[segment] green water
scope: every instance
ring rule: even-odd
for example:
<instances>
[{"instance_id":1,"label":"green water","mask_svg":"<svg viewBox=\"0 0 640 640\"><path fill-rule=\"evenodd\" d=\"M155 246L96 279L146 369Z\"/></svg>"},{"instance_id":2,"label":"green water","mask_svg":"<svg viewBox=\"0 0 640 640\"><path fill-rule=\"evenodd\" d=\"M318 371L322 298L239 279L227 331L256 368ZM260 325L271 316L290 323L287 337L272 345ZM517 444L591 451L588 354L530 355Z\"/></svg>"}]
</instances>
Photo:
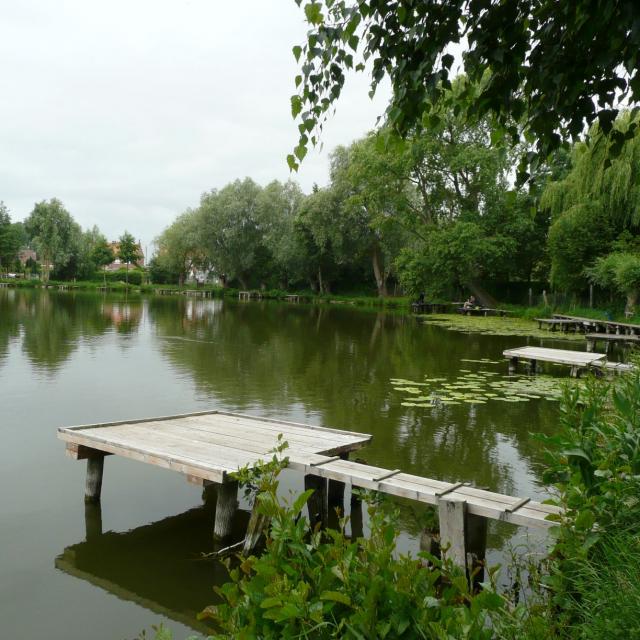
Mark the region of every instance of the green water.
<instances>
[{"instance_id":1,"label":"green water","mask_svg":"<svg viewBox=\"0 0 640 640\"><path fill-rule=\"evenodd\" d=\"M537 339L459 333L422 323L410 316L345 308L169 297L129 298L0 289L0 634L6 638L92 639L133 638L143 628L165 619L184 638L197 610L212 601L211 586L222 578L221 568L199 559L200 552L209 550L213 508L179 474L111 456L106 460L101 512L85 512L83 500L84 464L65 458L63 444L57 440L55 427L219 408L372 433L374 442L360 454L370 463L446 480L461 480L506 493L542 497L542 453L531 432L553 432L557 421L557 404L546 400L424 407L401 406L405 396L394 389L390 379L423 380L425 376L457 379L460 369L477 370L484 366L467 361L485 358L500 361L502 349L541 342ZM418 550L419 527L411 507L403 507L401 548ZM491 525L489 542L494 560L510 537L522 534L512 527ZM297 490L303 481L290 471L283 480L285 487ZM489 365L492 371L506 374L505 362ZM546 339L545 346L568 346Z\"/></svg>"}]
</instances>

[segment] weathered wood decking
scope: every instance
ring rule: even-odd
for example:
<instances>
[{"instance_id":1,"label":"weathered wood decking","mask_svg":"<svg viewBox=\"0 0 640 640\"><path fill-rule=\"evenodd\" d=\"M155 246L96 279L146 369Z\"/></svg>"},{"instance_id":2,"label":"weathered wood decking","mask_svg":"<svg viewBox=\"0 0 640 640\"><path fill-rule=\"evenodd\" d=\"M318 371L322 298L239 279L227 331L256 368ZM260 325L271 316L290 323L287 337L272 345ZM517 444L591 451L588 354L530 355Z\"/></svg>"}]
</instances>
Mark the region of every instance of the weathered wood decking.
<instances>
[{"instance_id":1,"label":"weathered wood decking","mask_svg":"<svg viewBox=\"0 0 640 640\"><path fill-rule=\"evenodd\" d=\"M535 372L538 361L567 365L571 367L571 375L576 378L581 370L593 367L604 369L618 373L631 371L634 365L616 362L607 362L607 354L599 353L578 351L538 347L522 347L503 351L503 356L509 359L509 372L515 372L519 361L524 359L530 363L531 372Z\"/></svg>"},{"instance_id":2,"label":"weathered wood decking","mask_svg":"<svg viewBox=\"0 0 640 640\"><path fill-rule=\"evenodd\" d=\"M287 455L292 461L292 466L299 467L314 459L315 454L338 455L356 450L372 440L369 435L231 413L213 411L140 420L60 428L58 437L67 443L67 450L72 457L88 459L93 451L118 455L180 472L190 477L220 483L228 482L230 473L267 457L277 443L278 435L282 434L288 444Z\"/></svg>"},{"instance_id":3,"label":"weathered wood decking","mask_svg":"<svg viewBox=\"0 0 640 640\"><path fill-rule=\"evenodd\" d=\"M503 356L509 359L509 372L515 372L519 360L525 360L529 361L532 372L535 372L537 362L540 361L567 365L571 367L571 375L575 377L579 375L580 370L593 366L606 363L606 354L539 347L520 347L522 348L510 349L503 351Z\"/></svg>"},{"instance_id":4,"label":"weathered wood decking","mask_svg":"<svg viewBox=\"0 0 640 640\"><path fill-rule=\"evenodd\" d=\"M445 482L347 460L350 453L371 441L370 435L243 415L215 411L167 417L60 428L57 436L66 442L68 455L76 459L87 459L85 499L88 503L100 501L104 455L115 454L180 472L191 482L202 485L218 483L213 536L218 543L228 539L237 505L238 483L231 474L239 468L269 459L280 434L289 445L285 453L291 469L305 473L305 487L315 489L308 505L310 522L326 524L331 506L343 509L345 485L366 488L436 506L439 513L441 546L455 563L473 573L473 567L482 566L486 545L487 518L532 527L547 528L555 524L547 517L562 512L557 507L472 487L462 482ZM244 542L245 554L255 546L264 523L264 517L254 510Z\"/></svg>"}]
</instances>

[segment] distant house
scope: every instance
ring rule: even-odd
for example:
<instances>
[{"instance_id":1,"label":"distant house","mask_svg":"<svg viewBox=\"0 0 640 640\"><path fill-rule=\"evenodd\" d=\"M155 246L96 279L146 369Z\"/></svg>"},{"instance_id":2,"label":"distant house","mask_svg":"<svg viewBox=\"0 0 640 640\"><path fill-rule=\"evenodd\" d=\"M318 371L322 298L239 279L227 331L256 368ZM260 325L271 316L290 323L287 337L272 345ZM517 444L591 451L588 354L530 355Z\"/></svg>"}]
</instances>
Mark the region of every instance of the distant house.
<instances>
[{"instance_id":1,"label":"distant house","mask_svg":"<svg viewBox=\"0 0 640 640\"><path fill-rule=\"evenodd\" d=\"M106 265L105 270L110 271L116 271L120 269L126 268L126 264L120 260L119 253L120 243L117 241L110 242L110 247L116 259L110 264ZM135 266L143 268L145 264L144 255L140 241L139 240L137 245L138 249L138 252L141 258L129 266Z\"/></svg>"},{"instance_id":2,"label":"distant house","mask_svg":"<svg viewBox=\"0 0 640 640\"><path fill-rule=\"evenodd\" d=\"M36 262L37 260L37 256L36 251L28 247L24 247L19 250L18 254L18 258L23 267L30 259Z\"/></svg>"}]
</instances>

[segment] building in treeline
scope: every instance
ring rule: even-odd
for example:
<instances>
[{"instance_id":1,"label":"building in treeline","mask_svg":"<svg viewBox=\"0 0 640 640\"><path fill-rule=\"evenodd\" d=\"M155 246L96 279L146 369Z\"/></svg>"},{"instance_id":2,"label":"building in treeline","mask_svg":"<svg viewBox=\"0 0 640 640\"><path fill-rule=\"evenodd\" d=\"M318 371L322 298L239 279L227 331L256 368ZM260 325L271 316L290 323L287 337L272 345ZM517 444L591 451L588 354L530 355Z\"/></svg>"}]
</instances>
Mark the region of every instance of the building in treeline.
<instances>
[{"instance_id":1,"label":"building in treeline","mask_svg":"<svg viewBox=\"0 0 640 640\"><path fill-rule=\"evenodd\" d=\"M117 241L112 241L109 245L115 257L114 261L104 268L108 271L116 271L125 268L126 264L122 262L119 256L120 243ZM144 252L143 252L141 243L139 240L137 244L138 253L141 257L136 262L131 264L131 266L136 266L143 269L145 264Z\"/></svg>"}]
</instances>

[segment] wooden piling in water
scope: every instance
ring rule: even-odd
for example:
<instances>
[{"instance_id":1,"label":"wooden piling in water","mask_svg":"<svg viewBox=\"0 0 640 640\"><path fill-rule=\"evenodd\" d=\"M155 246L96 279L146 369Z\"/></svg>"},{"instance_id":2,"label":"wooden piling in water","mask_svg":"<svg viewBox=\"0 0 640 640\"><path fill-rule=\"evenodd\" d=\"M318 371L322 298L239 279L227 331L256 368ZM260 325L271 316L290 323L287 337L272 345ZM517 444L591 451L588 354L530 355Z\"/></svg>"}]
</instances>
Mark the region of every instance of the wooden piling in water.
<instances>
[{"instance_id":1,"label":"wooden piling in water","mask_svg":"<svg viewBox=\"0 0 640 640\"><path fill-rule=\"evenodd\" d=\"M227 540L232 530L232 524L234 515L238 507L238 481L229 481L217 485L217 498L214 525L214 542L219 543Z\"/></svg>"},{"instance_id":2,"label":"wooden piling in water","mask_svg":"<svg viewBox=\"0 0 640 640\"><path fill-rule=\"evenodd\" d=\"M104 455L95 455L87 458L86 478L85 489L85 503L99 502L101 497L102 480L103 476L104 460Z\"/></svg>"},{"instance_id":3,"label":"wooden piling in water","mask_svg":"<svg viewBox=\"0 0 640 640\"><path fill-rule=\"evenodd\" d=\"M310 497L307 503L311 528L315 528L318 524L322 527L326 527L328 522L328 511L327 480L319 476L309 474L304 476L304 482L305 490L313 489L313 493Z\"/></svg>"}]
</instances>

